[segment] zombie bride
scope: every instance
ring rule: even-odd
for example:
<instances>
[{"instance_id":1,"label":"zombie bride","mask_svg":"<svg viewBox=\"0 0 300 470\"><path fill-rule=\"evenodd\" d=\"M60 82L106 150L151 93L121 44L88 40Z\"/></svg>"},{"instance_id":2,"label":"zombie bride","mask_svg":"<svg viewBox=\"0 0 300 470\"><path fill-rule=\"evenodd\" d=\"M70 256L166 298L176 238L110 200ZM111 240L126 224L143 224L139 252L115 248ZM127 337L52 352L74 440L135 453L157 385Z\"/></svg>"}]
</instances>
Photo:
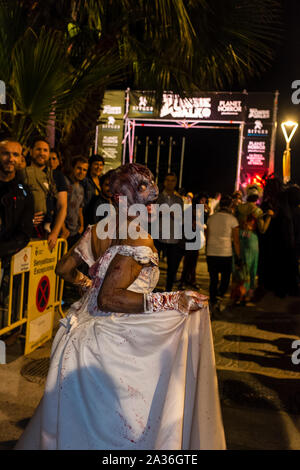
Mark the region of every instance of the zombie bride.
<instances>
[{"instance_id":1,"label":"zombie bride","mask_svg":"<svg viewBox=\"0 0 300 470\"><path fill-rule=\"evenodd\" d=\"M152 239L136 221L137 236L131 238L120 221L126 222L126 228L136 220L127 214L132 204L143 204L151 213L151 205L159 195L150 170L139 164L128 164L118 168L111 177L110 185L116 216L114 234L107 238L97 235L97 226L89 226L82 238L57 264L57 274L81 288L84 293L81 299L72 305L53 342L50 367L43 397L31 421L17 445L16 449L101 449L105 450L198 449L225 449L225 442L219 401L210 321L206 298L195 291L153 293L159 277L158 258ZM78 268L83 262L89 265L89 278L81 273ZM127 197L127 206L120 209L120 198ZM120 211L127 211L125 218L119 218Z\"/></svg>"}]
</instances>

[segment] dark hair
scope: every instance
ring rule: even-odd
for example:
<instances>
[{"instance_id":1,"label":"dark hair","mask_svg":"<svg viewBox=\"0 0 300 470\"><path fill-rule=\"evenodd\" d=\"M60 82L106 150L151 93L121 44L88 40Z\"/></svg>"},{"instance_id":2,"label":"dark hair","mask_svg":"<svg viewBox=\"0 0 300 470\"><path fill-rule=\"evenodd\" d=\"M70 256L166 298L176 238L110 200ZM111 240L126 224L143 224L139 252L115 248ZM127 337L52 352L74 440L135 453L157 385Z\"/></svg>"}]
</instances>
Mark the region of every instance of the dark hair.
<instances>
[{"instance_id":1,"label":"dark hair","mask_svg":"<svg viewBox=\"0 0 300 470\"><path fill-rule=\"evenodd\" d=\"M111 180L110 179L111 177L114 171L114 170L110 169L112 170L110 170L100 177L100 184L101 188L102 186L107 179Z\"/></svg>"},{"instance_id":2,"label":"dark hair","mask_svg":"<svg viewBox=\"0 0 300 470\"><path fill-rule=\"evenodd\" d=\"M230 208L232 205L233 200L232 196L228 195L223 195L225 196L222 196L219 203L220 205L220 209L225 208Z\"/></svg>"},{"instance_id":3,"label":"dark hair","mask_svg":"<svg viewBox=\"0 0 300 470\"><path fill-rule=\"evenodd\" d=\"M49 152L51 148L51 147L49 143L46 138L42 137L37 137L34 139L33 140L30 145L30 148L33 149L36 143L41 141L47 143L47 144L49 147Z\"/></svg>"},{"instance_id":4,"label":"dark hair","mask_svg":"<svg viewBox=\"0 0 300 470\"><path fill-rule=\"evenodd\" d=\"M181 196L186 196L186 190L183 188L181 188L177 190L178 194Z\"/></svg>"},{"instance_id":5,"label":"dark hair","mask_svg":"<svg viewBox=\"0 0 300 470\"><path fill-rule=\"evenodd\" d=\"M273 177L275 178L270 178L266 180L266 183L264 189L263 195L263 199L262 203L263 205L276 211L278 209L279 201L280 196L283 191L283 184L282 180L278 177Z\"/></svg>"},{"instance_id":6,"label":"dark hair","mask_svg":"<svg viewBox=\"0 0 300 470\"><path fill-rule=\"evenodd\" d=\"M207 192L202 191L197 194L196 195L194 198L195 202L198 203L199 203L200 200L204 198L207 200L208 200L209 196Z\"/></svg>"},{"instance_id":7,"label":"dark hair","mask_svg":"<svg viewBox=\"0 0 300 470\"><path fill-rule=\"evenodd\" d=\"M259 195L257 194L251 194L247 196L247 202L255 202L259 199Z\"/></svg>"},{"instance_id":8,"label":"dark hair","mask_svg":"<svg viewBox=\"0 0 300 470\"><path fill-rule=\"evenodd\" d=\"M79 162L88 164L89 163L87 158L86 158L82 156L78 156L74 158L71 162L71 167L74 168L75 168L76 164L79 163Z\"/></svg>"},{"instance_id":9,"label":"dark hair","mask_svg":"<svg viewBox=\"0 0 300 470\"><path fill-rule=\"evenodd\" d=\"M233 199L237 199L238 197L242 198L243 196L242 197L242 192L238 190L234 192L232 196Z\"/></svg>"},{"instance_id":10,"label":"dark hair","mask_svg":"<svg viewBox=\"0 0 300 470\"><path fill-rule=\"evenodd\" d=\"M286 190L288 198L288 201L291 207L298 207L296 206L300 205L300 188L299 186L295 184L288 187Z\"/></svg>"},{"instance_id":11,"label":"dark hair","mask_svg":"<svg viewBox=\"0 0 300 470\"><path fill-rule=\"evenodd\" d=\"M88 158L89 167L88 170L88 177L91 177L91 167L94 162L102 162L104 166L105 164L104 158L101 155L97 154L95 154L91 156Z\"/></svg>"},{"instance_id":12,"label":"dark hair","mask_svg":"<svg viewBox=\"0 0 300 470\"><path fill-rule=\"evenodd\" d=\"M105 160L104 159L101 155L97 154L95 154L90 157L89 156L88 162L90 166L92 163L100 161L101 162L104 164L105 164Z\"/></svg>"},{"instance_id":13,"label":"dark hair","mask_svg":"<svg viewBox=\"0 0 300 470\"><path fill-rule=\"evenodd\" d=\"M50 148L50 153L54 153L56 154L59 161L59 165L62 165L63 161L61 153L56 147L52 147L54 148Z\"/></svg>"},{"instance_id":14,"label":"dark hair","mask_svg":"<svg viewBox=\"0 0 300 470\"><path fill-rule=\"evenodd\" d=\"M53 153L57 154L57 155L59 159L61 158L61 154L59 150L55 147L51 148L50 147L50 152Z\"/></svg>"},{"instance_id":15,"label":"dark hair","mask_svg":"<svg viewBox=\"0 0 300 470\"><path fill-rule=\"evenodd\" d=\"M167 173L164 179L164 180L169 176L175 177L177 182L177 176L175 172L170 172L168 173Z\"/></svg>"}]
</instances>

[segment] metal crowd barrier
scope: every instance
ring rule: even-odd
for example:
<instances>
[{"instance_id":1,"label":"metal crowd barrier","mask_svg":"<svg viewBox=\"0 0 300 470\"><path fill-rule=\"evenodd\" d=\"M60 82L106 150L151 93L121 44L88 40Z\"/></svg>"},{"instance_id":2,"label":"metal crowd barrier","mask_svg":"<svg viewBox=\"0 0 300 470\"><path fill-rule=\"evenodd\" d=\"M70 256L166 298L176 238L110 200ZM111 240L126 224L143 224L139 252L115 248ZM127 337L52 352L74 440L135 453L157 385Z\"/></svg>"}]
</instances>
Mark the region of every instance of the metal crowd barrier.
<instances>
[{"instance_id":1,"label":"metal crowd barrier","mask_svg":"<svg viewBox=\"0 0 300 470\"><path fill-rule=\"evenodd\" d=\"M62 309L62 299L63 295L64 281L61 277L57 276L56 275L55 293L54 306L62 317L66 317ZM68 250L68 244L66 240L64 239L59 239L58 241L57 254L57 261L59 261L64 255Z\"/></svg>"},{"instance_id":2,"label":"metal crowd barrier","mask_svg":"<svg viewBox=\"0 0 300 470\"><path fill-rule=\"evenodd\" d=\"M54 317L55 310L63 317L64 315L61 305L64 283L62 279L55 275L55 268L58 261L67 251L67 241L63 239L58 239L55 249L50 253L46 240L33 240L22 250L12 257L9 265L0 264L0 339L8 333L18 328L22 329L22 334L26 323L25 335L21 335L25 338L25 347L24 354L28 354L52 337Z\"/></svg>"}]
</instances>

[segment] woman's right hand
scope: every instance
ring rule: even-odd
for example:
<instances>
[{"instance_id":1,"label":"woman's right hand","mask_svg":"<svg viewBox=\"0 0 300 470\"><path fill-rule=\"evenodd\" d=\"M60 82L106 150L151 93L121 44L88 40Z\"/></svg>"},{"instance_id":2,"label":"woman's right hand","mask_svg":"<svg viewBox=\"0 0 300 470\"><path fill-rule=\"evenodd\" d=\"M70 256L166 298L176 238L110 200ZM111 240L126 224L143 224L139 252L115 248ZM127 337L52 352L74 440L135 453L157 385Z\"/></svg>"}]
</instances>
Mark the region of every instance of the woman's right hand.
<instances>
[{"instance_id":1,"label":"woman's right hand","mask_svg":"<svg viewBox=\"0 0 300 470\"><path fill-rule=\"evenodd\" d=\"M182 314L187 315L192 312L200 309L208 305L208 297L199 293L195 291L189 291L182 291L180 294L178 301L178 309Z\"/></svg>"}]
</instances>

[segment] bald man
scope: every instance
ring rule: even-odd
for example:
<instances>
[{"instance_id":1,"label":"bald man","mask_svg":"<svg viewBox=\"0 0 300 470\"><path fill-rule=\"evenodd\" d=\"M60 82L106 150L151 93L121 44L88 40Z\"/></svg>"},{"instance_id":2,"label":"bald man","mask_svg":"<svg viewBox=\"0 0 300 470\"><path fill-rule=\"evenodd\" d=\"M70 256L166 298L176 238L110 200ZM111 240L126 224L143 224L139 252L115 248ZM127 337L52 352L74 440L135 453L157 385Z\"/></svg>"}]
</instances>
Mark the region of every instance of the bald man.
<instances>
[{"instance_id":1,"label":"bald man","mask_svg":"<svg viewBox=\"0 0 300 470\"><path fill-rule=\"evenodd\" d=\"M20 160L22 153L22 145L16 140L8 139L0 141L0 259L10 257L25 247L29 242L33 229L33 220L34 204L32 195L27 186L22 183L16 173L16 167Z\"/></svg>"}]
</instances>

